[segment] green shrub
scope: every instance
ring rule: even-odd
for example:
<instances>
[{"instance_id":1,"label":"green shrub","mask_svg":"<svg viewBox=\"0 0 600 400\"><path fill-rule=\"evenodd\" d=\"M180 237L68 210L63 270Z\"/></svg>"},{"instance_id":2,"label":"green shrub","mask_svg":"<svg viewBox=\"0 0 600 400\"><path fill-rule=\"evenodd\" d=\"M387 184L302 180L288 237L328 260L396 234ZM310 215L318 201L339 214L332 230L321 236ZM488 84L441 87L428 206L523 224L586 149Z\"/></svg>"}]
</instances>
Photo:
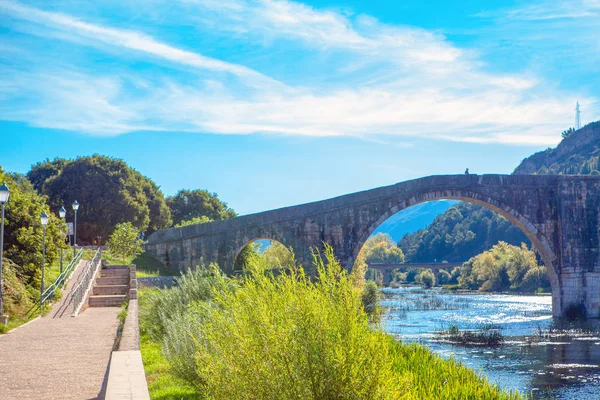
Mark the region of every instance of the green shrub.
<instances>
[{"instance_id":1,"label":"green shrub","mask_svg":"<svg viewBox=\"0 0 600 400\"><path fill-rule=\"evenodd\" d=\"M374 322L379 321L381 312L381 308L379 305L379 298L380 296L378 287L376 283L372 281L367 281L364 287L361 298L363 305L364 311L368 314L371 321Z\"/></svg>"},{"instance_id":2,"label":"green shrub","mask_svg":"<svg viewBox=\"0 0 600 400\"><path fill-rule=\"evenodd\" d=\"M149 303L152 304L145 312L141 328L155 340L161 340L165 333L165 328L170 320L184 314L187 310L189 305L198 301L205 301L211 299L216 291L224 290L228 290L231 282L223 277L218 268L214 267L206 268L200 266L195 269L189 270L177 279L177 285L169 289L152 291L147 293Z\"/></svg>"},{"instance_id":3,"label":"green shrub","mask_svg":"<svg viewBox=\"0 0 600 400\"><path fill-rule=\"evenodd\" d=\"M331 248L327 248L324 257L315 254L316 279L309 279L300 267L276 275L255 265L233 290L214 290L212 299L190 303L185 312L165 321L165 341L169 363L178 375L192 382L206 398L215 399L440 399L516 399L521 397L500 392L471 370L452 361L443 360L420 345L404 345L375 327L369 325L361 290L355 286L335 259ZM228 286L227 279L221 277L223 282L217 282L217 287Z\"/></svg>"},{"instance_id":4,"label":"green shrub","mask_svg":"<svg viewBox=\"0 0 600 400\"><path fill-rule=\"evenodd\" d=\"M451 279L452 277L450 273L444 270L440 270L438 273L437 280L437 284L439 285L443 285L451 283Z\"/></svg>"},{"instance_id":5,"label":"green shrub","mask_svg":"<svg viewBox=\"0 0 600 400\"><path fill-rule=\"evenodd\" d=\"M244 278L239 288L234 291L224 291L217 294L211 303L198 303L196 307L201 336L197 338L196 365L202 380L198 384L202 386L208 399L373 399L398 399L408 380L393 372L386 333L369 328L359 291L354 288L340 265L333 257L333 250L328 248L325 261L319 256L314 257L318 276L313 282L301 269L277 276L256 271Z\"/></svg>"},{"instance_id":6,"label":"green shrub","mask_svg":"<svg viewBox=\"0 0 600 400\"><path fill-rule=\"evenodd\" d=\"M420 283L424 286L429 288L435 286L435 276L433 272L431 270L427 269L423 269L417 276L415 280Z\"/></svg>"}]
</instances>

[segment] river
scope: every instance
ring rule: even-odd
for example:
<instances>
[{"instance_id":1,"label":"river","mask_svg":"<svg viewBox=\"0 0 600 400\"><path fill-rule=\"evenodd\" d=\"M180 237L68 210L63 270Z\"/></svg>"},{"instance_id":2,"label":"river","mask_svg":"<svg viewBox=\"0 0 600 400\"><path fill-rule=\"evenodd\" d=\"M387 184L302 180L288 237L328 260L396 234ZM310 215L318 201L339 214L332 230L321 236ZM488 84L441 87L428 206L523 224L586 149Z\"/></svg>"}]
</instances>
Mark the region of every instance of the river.
<instances>
[{"instance_id":1,"label":"river","mask_svg":"<svg viewBox=\"0 0 600 400\"><path fill-rule=\"evenodd\" d=\"M506 389L516 389L523 393L531 393L534 399L570 399L577 400L600 399L600 330L597 323L574 326L563 326L559 332L551 316L551 296L499 294L459 293L438 289L424 289L413 287L404 287L396 289L387 288L382 290L384 294L382 305L386 307L383 323L385 329L403 341L420 341L444 357L454 357L463 363L488 377L490 381ZM451 344L436 332L448 329L453 324L461 330L480 329L486 325L499 329L505 340L502 345L494 347Z\"/></svg>"}]
</instances>

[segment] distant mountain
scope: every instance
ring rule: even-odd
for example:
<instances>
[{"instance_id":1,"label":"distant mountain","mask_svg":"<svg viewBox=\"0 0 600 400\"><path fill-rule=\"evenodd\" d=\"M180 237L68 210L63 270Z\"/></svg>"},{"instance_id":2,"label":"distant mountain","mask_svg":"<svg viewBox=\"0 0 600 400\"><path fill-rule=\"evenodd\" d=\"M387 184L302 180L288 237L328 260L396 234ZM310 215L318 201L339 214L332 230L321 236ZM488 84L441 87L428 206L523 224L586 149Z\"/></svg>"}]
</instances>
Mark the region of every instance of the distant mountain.
<instances>
[{"instance_id":1,"label":"distant mountain","mask_svg":"<svg viewBox=\"0 0 600 400\"><path fill-rule=\"evenodd\" d=\"M376 229L373 233L373 235L381 232L389 234L396 243L405 235L427 227L438 215L442 214L451 207L459 203L459 201L453 200L438 200L419 204L401 211L392 216Z\"/></svg>"},{"instance_id":2,"label":"distant mountain","mask_svg":"<svg viewBox=\"0 0 600 400\"><path fill-rule=\"evenodd\" d=\"M483 207L467 203L461 203L449 209L443 214L434 219L430 225L413 233L404 235L398 243L403 250L407 262L433 261L434 260L463 261L488 249L501 240L517 245L521 242L530 244L521 231L501 216ZM518 174L600 174L600 121L588 125L577 131L570 130L564 132L564 138L556 148L539 152L523 160L513 173Z\"/></svg>"}]
</instances>

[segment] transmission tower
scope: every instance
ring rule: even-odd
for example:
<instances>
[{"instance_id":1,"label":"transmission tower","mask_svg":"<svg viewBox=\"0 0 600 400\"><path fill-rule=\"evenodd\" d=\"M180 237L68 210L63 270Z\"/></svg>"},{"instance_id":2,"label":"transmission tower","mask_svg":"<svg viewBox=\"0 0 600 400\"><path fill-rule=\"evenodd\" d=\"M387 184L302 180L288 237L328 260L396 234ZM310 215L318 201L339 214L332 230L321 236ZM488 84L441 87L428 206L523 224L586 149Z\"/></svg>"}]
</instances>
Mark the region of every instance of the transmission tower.
<instances>
[{"instance_id":1,"label":"transmission tower","mask_svg":"<svg viewBox=\"0 0 600 400\"><path fill-rule=\"evenodd\" d=\"M579 102L577 102L575 112L576 110L576 130L579 130L581 127L581 115L580 106Z\"/></svg>"}]
</instances>

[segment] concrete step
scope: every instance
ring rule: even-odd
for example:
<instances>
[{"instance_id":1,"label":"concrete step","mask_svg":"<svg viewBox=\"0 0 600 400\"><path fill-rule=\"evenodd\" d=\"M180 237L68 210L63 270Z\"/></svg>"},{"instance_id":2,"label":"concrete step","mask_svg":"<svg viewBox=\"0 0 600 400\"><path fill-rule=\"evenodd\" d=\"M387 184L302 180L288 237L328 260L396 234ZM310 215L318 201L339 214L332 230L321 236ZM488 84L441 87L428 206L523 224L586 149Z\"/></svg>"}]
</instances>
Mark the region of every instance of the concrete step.
<instances>
[{"instance_id":1,"label":"concrete step","mask_svg":"<svg viewBox=\"0 0 600 400\"><path fill-rule=\"evenodd\" d=\"M99 286L120 285L128 285L129 283L129 277L127 276L125 277L100 277L96 278L96 285Z\"/></svg>"},{"instance_id":2,"label":"concrete step","mask_svg":"<svg viewBox=\"0 0 600 400\"><path fill-rule=\"evenodd\" d=\"M128 285L110 285L100 286L98 285L93 287L93 295L126 295L129 289Z\"/></svg>"},{"instance_id":3,"label":"concrete step","mask_svg":"<svg viewBox=\"0 0 600 400\"><path fill-rule=\"evenodd\" d=\"M89 307L109 307L120 306L126 300L126 295L101 295L97 296L95 295L89 297L88 302Z\"/></svg>"},{"instance_id":4,"label":"concrete step","mask_svg":"<svg viewBox=\"0 0 600 400\"><path fill-rule=\"evenodd\" d=\"M129 270L127 269L101 269L99 274L103 277L129 277Z\"/></svg>"}]
</instances>

